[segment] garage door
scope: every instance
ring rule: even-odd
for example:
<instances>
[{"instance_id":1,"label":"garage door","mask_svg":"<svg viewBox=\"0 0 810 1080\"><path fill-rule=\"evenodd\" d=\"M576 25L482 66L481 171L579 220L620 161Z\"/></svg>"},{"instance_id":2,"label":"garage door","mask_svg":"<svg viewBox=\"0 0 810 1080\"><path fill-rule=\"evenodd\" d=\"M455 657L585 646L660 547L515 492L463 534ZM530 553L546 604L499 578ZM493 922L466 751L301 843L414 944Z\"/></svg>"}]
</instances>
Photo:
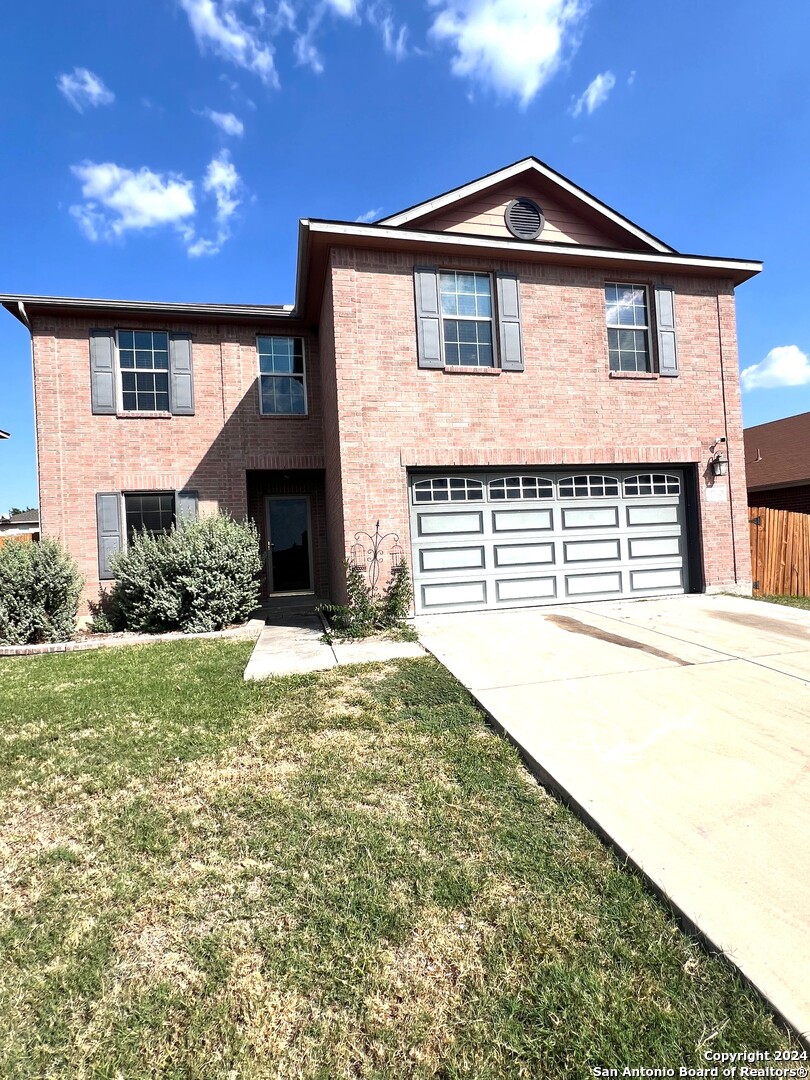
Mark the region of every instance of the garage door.
<instances>
[{"instance_id":1,"label":"garage door","mask_svg":"<svg viewBox=\"0 0 810 1080\"><path fill-rule=\"evenodd\" d=\"M683 472L673 468L655 472L635 470L587 471L506 471L482 473L449 472L411 475L410 482L412 557L416 611L425 612L536 605L684 592L687 588L684 515Z\"/></svg>"}]
</instances>

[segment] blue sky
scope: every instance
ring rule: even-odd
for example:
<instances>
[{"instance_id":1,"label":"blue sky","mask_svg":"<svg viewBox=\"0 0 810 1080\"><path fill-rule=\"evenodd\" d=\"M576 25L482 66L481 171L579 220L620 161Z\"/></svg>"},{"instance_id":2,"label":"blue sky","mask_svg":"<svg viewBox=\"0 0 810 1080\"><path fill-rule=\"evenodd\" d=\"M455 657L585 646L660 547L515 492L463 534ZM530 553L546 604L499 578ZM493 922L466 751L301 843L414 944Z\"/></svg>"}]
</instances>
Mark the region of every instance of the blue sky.
<instances>
[{"instance_id":1,"label":"blue sky","mask_svg":"<svg viewBox=\"0 0 810 1080\"><path fill-rule=\"evenodd\" d=\"M810 198L810 97L806 90L810 7L799 0L762 7L760 0L674 0L666 5L574 0L140 0L136 5L76 0L68 4L11 5L4 16L0 78L0 144L3 148L0 292L190 301L285 303L293 300L297 219L306 216L354 220L389 214L532 153L680 251L765 260L765 273L737 290L738 325L746 426L810 409ZM13 433L0 447L0 510L37 501L29 347L26 330L4 312L0 321L0 427Z\"/></svg>"}]
</instances>

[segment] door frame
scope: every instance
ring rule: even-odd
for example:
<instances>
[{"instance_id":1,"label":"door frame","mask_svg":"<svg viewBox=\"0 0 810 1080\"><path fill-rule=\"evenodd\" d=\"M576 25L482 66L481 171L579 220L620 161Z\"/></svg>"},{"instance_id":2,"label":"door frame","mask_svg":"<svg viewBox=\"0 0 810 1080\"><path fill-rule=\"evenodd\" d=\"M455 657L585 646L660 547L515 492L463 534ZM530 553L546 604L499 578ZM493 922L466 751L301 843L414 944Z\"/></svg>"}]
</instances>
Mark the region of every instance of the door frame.
<instances>
[{"instance_id":1,"label":"door frame","mask_svg":"<svg viewBox=\"0 0 810 1080\"><path fill-rule=\"evenodd\" d=\"M267 533L267 570L268 596L314 595L314 558L312 526L311 497L305 494L288 495L271 495L265 496L265 518ZM306 505L308 546L309 587L305 589L278 591L274 590L273 571L273 544L270 511L272 502L277 501L292 501L290 500L304 501Z\"/></svg>"}]
</instances>

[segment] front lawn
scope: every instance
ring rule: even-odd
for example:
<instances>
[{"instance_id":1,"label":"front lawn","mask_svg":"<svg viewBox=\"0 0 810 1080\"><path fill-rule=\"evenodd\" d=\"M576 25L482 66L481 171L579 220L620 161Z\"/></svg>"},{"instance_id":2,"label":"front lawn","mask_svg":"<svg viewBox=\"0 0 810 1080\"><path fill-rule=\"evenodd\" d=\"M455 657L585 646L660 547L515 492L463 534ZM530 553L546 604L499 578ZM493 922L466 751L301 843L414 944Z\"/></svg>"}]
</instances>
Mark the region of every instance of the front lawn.
<instances>
[{"instance_id":1,"label":"front lawn","mask_svg":"<svg viewBox=\"0 0 810 1080\"><path fill-rule=\"evenodd\" d=\"M792 1044L728 965L682 934L664 909L574 817L530 778L513 750L490 731L463 688L431 658L333 670L323 674L246 684L241 679L251 643L188 642L0 661L0 795L3 817L0 892L0 1076L12 1078L173 1078L187 1080L466 1078L470 1080L592 1077L594 1066L705 1066L704 1050L783 1049Z\"/></svg>"}]
</instances>

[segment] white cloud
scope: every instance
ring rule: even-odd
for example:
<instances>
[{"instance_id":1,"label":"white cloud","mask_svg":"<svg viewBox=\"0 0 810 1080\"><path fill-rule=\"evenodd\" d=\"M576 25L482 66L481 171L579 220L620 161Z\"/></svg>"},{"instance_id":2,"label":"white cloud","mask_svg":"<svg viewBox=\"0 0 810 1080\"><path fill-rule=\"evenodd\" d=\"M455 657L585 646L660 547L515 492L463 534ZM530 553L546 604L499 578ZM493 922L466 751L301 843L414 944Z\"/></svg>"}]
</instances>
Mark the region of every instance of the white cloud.
<instances>
[{"instance_id":1,"label":"white cloud","mask_svg":"<svg viewBox=\"0 0 810 1080\"><path fill-rule=\"evenodd\" d=\"M572 110L573 117L578 117L585 108L590 116L600 105L606 101L616 82L615 77L611 71L607 71L596 76L575 103Z\"/></svg>"},{"instance_id":2,"label":"white cloud","mask_svg":"<svg viewBox=\"0 0 810 1080\"><path fill-rule=\"evenodd\" d=\"M323 73L324 68L320 53L310 37L311 30L305 33L298 35L295 40L294 47L294 52L297 63L302 66L307 66L311 68L314 73L319 75Z\"/></svg>"},{"instance_id":3,"label":"white cloud","mask_svg":"<svg viewBox=\"0 0 810 1080\"><path fill-rule=\"evenodd\" d=\"M186 13L199 47L204 50L209 47L216 53L237 66L255 74L268 85L278 86L278 79L274 64L272 47L259 39L259 30L248 27L234 13L232 0L179 0L179 4ZM262 12L253 12L261 18Z\"/></svg>"},{"instance_id":4,"label":"white cloud","mask_svg":"<svg viewBox=\"0 0 810 1080\"><path fill-rule=\"evenodd\" d=\"M242 187L242 181L236 169L230 160L228 152L224 150L210 161L203 182L203 189L206 194L213 196L216 204L215 220L217 227L215 236L211 238L189 234L185 237L189 256L196 257L216 255L231 235L230 221L241 203L240 194Z\"/></svg>"},{"instance_id":5,"label":"white cloud","mask_svg":"<svg viewBox=\"0 0 810 1080\"><path fill-rule=\"evenodd\" d=\"M325 0L327 6L339 15L346 17L355 17L358 12L358 5L357 0Z\"/></svg>"},{"instance_id":6,"label":"white cloud","mask_svg":"<svg viewBox=\"0 0 810 1080\"><path fill-rule=\"evenodd\" d=\"M99 76L85 68L76 67L71 73L62 73L57 80L57 87L64 96L79 112L83 111L84 106L94 107L112 104L115 99L115 95L104 83Z\"/></svg>"},{"instance_id":7,"label":"white cloud","mask_svg":"<svg viewBox=\"0 0 810 1080\"><path fill-rule=\"evenodd\" d=\"M795 345L774 347L760 363L751 365L743 370L740 375L743 390L748 391L756 389L762 389L804 385L810 383L810 358Z\"/></svg>"},{"instance_id":8,"label":"white cloud","mask_svg":"<svg viewBox=\"0 0 810 1080\"><path fill-rule=\"evenodd\" d=\"M71 207L70 211L91 239L108 239L121 236L128 231L138 231L164 225L177 225L196 214L192 182L176 174L158 174L145 167L136 172L109 162L98 164L86 161L70 169L81 182L85 204Z\"/></svg>"},{"instance_id":9,"label":"white cloud","mask_svg":"<svg viewBox=\"0 0 810 1080\"><path fill-rule=\"evenodd\" d=\"M86 236L93 242L116 240L128 233L169 227L178 233L190 256L216 254L231 234L230 222L241 202L242 181L225 150L209 162L202 184L203 193L213 197L216 209L212 217L216 230L214 238L201 237L197 230L198 207L194 182L177 173L157 173L145 167L136 172L110 162L98 163L87 161L72 167L71 171L80 180L83 202L70 206L70 212Z\"/></svg>"},{"instance_id":10,"label":"white cloud","mask_svg":"<svg viewBox=\"0 0 810 1080\"><path fill-rule=\"evenodd\" d=\"M392 18L389 16L384 19L381 24L381 29L385 51L399 60L403 59L407 52L406 42L408 31L406 25L401 25L398 30L395 30Z\"/></svg>"},{"instance_id":11,"label":"white cloud","mask_svg":"<svg viewBox=\"0 0 810 1080\"><path fill-rule=\"evenodd\" d=\"M354 219L356 223L369 223L379 216L382 210L382 207L374 209L370 209Z\"/></svg>"},{"instance_id":12,"label":"white cloud","mask_svg":"<svg viewBox=\"0 0 810 1080\"><path fill-rule=\"evenodd\" d=\"M244 125L242 121L232 113L222 113L208 108L204 111L204 115L209 119L226 134L231 136L238 137L242 136L244 132Z\"/></svg>"},{"instance_id":13,"label":"white cloud","mask_svg":"<svg viewBox=\"0 0 810 1080\"><path fill-rule=\"evenodd\" d=\"M430 0L431 5L439 9L429 33L438 40L452 44L456 50L451 65L454 74L468 77L491 87L503 95L517 97L523 106L527 105L556 71L567 52L576 46L576 33L588 7L588 0Z\"/></svg>"},{"instance_id":14,"label":"white cloud","mask_svg":"<svg viewBox=\"0 0 810 1080\"><path fill-rule=\"evenodd\" d=\"M210 161L203 184L204 190L215 197L217 208L216 220L223 225L232 217L239 205L241 200L236 196L241 187L241 180L234 166L231 162L227 151L223 150L218 156Z\"/></svg>"}]
</instances>

